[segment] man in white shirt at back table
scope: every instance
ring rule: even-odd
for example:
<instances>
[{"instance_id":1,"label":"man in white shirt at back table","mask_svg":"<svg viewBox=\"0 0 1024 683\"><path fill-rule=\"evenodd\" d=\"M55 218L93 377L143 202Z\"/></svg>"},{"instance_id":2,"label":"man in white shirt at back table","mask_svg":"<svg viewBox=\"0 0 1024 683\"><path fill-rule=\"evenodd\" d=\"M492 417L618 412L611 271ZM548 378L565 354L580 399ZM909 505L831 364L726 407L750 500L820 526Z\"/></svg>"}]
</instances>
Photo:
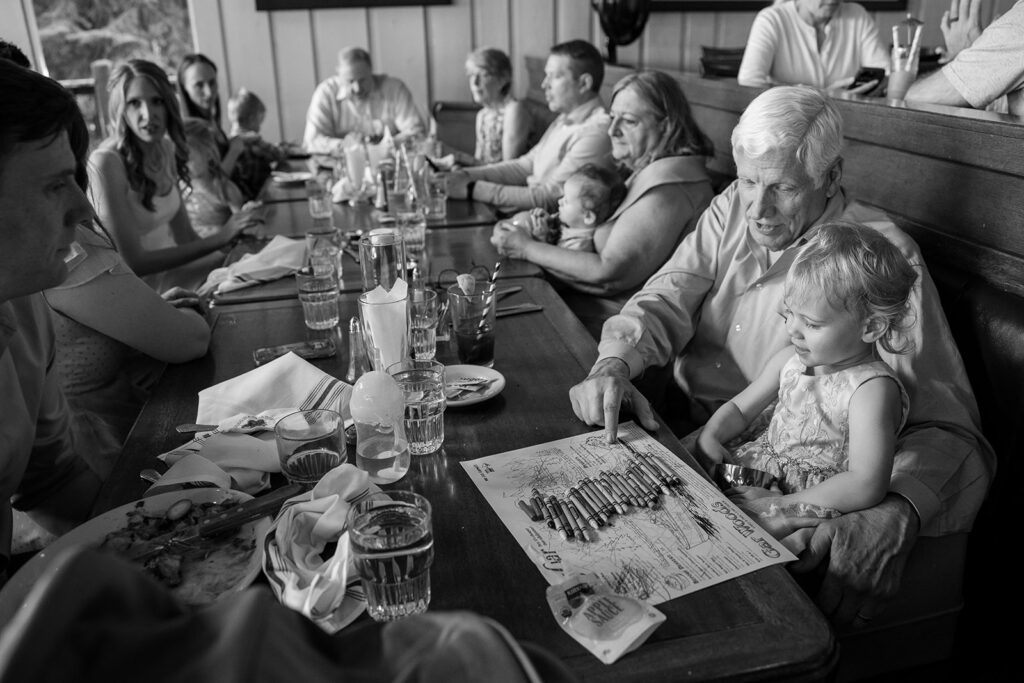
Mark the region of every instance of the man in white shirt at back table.
<instances>
[{"instance_id":1,"label":"man in white shirt at back table","mask_svg":"<svg viewBox=\"0 0 1024 683\"><path fill-rule=\"evenodd\" d=\"M306 150L312 153L338 155L342 152L344 138L351 133L372 136L382 135L385 125L393 135L403 137L424 132L424 124L407 87L401 80L382 74L373 74L371 57L363 48L353 47L340 50L337 74L320 83L313 94L307 114L303 143Z\"/></svg>"},{"instance_id":2,"label":"man in white shirt at back table","mask_svg":"<svg viewBox=\"0 0 1024 683\"><path fill-rule=\"evenodd\" d=\"M545 77L542 84L549 109L559 115L550 125L540 140L529 152L515 160L455 171L448 176L448 191L451 198L467 198L492 204L508 212L536 207L556 211L564 182L576 169L588 163L611 169L613 165L608 129L610 120L599 94L604 75L603 60L598 50L586 41L574 40L552 46L545 68Z\"/></svg>"}]
</instances>

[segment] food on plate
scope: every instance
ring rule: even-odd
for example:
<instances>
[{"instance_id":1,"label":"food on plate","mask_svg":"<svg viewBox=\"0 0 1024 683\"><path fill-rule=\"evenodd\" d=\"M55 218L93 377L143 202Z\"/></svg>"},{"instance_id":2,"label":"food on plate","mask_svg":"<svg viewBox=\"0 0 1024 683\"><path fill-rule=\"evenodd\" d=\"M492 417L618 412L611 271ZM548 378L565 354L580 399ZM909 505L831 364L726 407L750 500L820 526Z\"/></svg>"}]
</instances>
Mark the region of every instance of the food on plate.
<instances>
[{"instance_id":1,"label":"food on plate","mask_svg":"<svg viewBox=\"0 0 1024 683\"><path fill-rule=\"evenodd\" d=\"M220 535L201 538L187 543L177 543L139 561L145 571L163 583L188 604L198 605L210 603L221 594L237 585L241 580L256 551L256 541L250 525ZM240 500L230 499L220 502L194 502L186 497L174 502L163 511L148 510L143 500L127 512L125 526L107 534L100 546L127 556L148 541L168 533L188 530L209 517L236 506Z\"/></svg>"}]
</instances>

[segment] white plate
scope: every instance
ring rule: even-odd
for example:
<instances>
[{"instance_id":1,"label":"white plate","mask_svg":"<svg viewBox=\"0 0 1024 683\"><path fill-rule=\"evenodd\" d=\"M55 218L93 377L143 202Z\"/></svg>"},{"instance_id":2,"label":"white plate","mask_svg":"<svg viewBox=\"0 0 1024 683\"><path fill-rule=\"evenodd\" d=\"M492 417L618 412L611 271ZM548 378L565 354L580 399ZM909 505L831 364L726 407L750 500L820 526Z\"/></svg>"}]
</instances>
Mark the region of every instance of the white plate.
<instances>
[{"instance_id":1,"label":"white plate","mask_svg":"<svg viewBox=\"0 0 1024 683\"><path fill-rule=\"evenodd\" d=\"M164 493L127 504L104 513L86 522L60 537L20 568L0 592L0 615L11 616L21 606L34 584L52 563L54 557L67 547L80 544L99 546L109 533L124 528L128 520L127 513L140 505L150 514L160 515L176 501L187 498L195 503L220 502L231 499L241 502L253 497L240 491L209 488L197 488ZM236 573L236 579L218 588L217 596L243 589L250 585L261 570L262 540L271 522L269 516L243 525L235 536L255 541L255 549L242 570ZM188 597L197 586L190 579L187 570L185 580L181 586L170 590L188 604L204 604ZM217 553L213 552L205 562L216 562Z\"/></svg>"},{"instance_id":2,"label":"white plate","mask_svg":"<svg viewBox=\"0 0 1024 683\"><path fill-rule=\"evenodd\" d=\"M491 368L474 365L452 365L445 368L445 376L446 382L453 382L463 378L470 378L483 377L495 380L489 386L486 390L482 391L464 394L459 399L447 399L447 407L459 407L473 405L490 399L497 395L505 388L506 380L501 373Z\"/></svg>"},{"instance_id":3,"label":"white plate","mask_svg":"<svg viewBox=\"0 0 1024 683\"><path fill-rule=\"evenodd\" d=\"M306 171L301 171L299 172L272 172L271 176L274 182L281 184L289 184L304 183L305 181L313 178L313 173Z\"/></svg>"}]
</instances>

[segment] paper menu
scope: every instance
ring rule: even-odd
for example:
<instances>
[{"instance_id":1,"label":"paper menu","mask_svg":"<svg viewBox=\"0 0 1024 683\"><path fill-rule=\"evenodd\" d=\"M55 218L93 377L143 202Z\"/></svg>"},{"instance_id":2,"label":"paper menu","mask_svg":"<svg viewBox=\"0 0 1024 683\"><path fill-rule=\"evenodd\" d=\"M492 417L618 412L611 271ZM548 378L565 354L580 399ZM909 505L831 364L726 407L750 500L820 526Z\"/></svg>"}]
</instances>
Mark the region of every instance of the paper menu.
<instances>
[{"instance_id":1,"label":"paper menu","mask_svg":"<svg viewBox=\"0 0 1024 683\"><path fill-rule=\"evenodd\" d=\"M560 583L569 572L580 570L598 574L615 592L636 597L655 605L764 567L797 559L789 551L730 502L717 488L632 422L619 427L620 438L642 453L651 453L680 477L683 483L683 495L661 495L658 508L629 507L625 515L612 515L611 524L597 530L595 541L564 540L543 522L532 521L516 506L519 499L528 500L532 489L562 497L568 487L585 477L597 477L602 470L624 471L631 452L621 444L607 444L602 430L462 463L470 477L520 545L550 584Z\"/></svg>"}]
</instances>

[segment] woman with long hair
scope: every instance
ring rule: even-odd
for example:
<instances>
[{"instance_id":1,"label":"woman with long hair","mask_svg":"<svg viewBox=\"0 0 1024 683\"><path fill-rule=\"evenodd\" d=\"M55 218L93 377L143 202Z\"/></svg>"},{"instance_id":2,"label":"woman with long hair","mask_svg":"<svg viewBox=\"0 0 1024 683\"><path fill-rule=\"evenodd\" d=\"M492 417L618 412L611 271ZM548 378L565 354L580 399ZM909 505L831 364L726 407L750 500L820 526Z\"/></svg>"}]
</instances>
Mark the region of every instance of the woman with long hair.
<instances>
[{"instance_id":1,"label":"woman with long hair","mask_svg":"<svg viewBox=\"0 0 1024 683\"><path fill-rule=\"evenodd\" d=\"M203 281L207 271L219 264L219 255L196 261L228 246L238 232L226 231L201 239L193 230L181 195L190 189L187 145L174 91L167 76L158 65L134 58L116 68L111 78L109 98L111 133L90 156L88 167L93 202L100 220L108 230L123 259L137 275L146 277L151 286L161 292L176 283L193 288ZM172 272L188 264L188 269Z\"/></svg>"}]
</instances>

